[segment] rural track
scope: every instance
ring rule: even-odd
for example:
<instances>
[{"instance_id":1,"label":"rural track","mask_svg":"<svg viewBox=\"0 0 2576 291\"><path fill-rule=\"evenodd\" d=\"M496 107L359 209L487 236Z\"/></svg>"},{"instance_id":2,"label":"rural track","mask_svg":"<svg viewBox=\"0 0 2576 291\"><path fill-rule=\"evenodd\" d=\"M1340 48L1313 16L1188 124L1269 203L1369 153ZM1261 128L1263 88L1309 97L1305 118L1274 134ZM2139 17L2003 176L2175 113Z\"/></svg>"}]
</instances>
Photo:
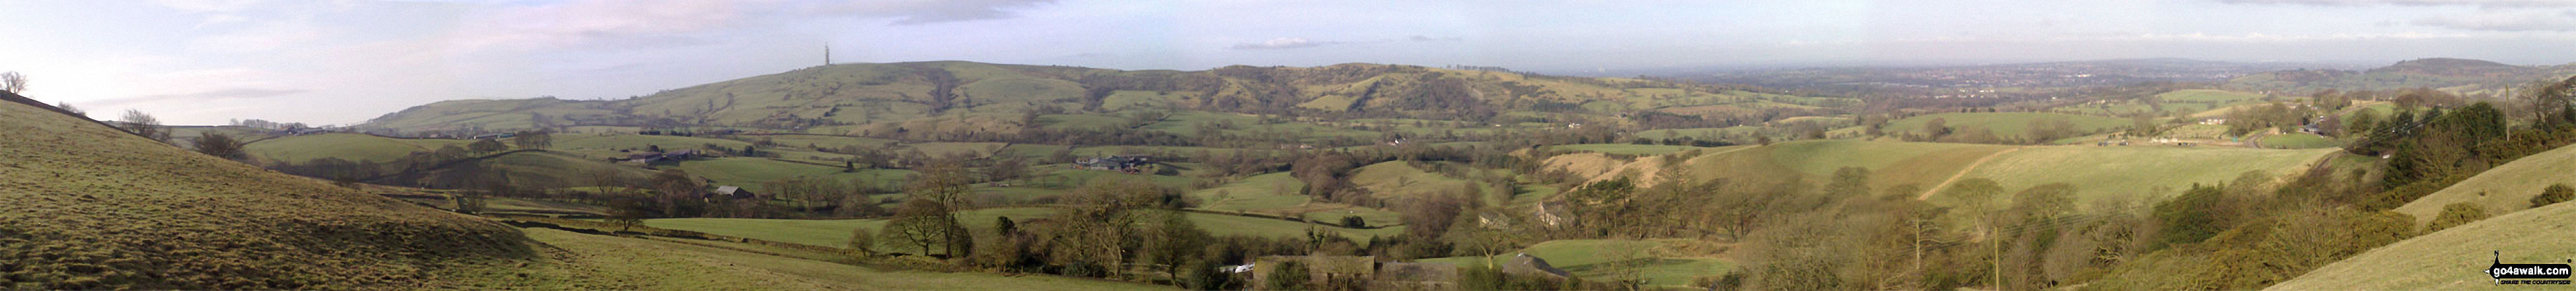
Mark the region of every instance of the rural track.
<instances>
[{"instance_id":1,"label":"rural track","mask_svg":"<svg viewBox=\"0 0 2576 291\"><path fill-rule=\"evenodd\" d=\"M1985 163L1995 158L2014 151L2028 147L2029 146L2020 146L2011 148L1991 154L1971 163L1952 176L1933 187L1928 188L1922 193L1918 195L1918 200L1928 200L1935 193L1962 178L1968 173L1981 166Z\"/></svg>"}]
</instances>

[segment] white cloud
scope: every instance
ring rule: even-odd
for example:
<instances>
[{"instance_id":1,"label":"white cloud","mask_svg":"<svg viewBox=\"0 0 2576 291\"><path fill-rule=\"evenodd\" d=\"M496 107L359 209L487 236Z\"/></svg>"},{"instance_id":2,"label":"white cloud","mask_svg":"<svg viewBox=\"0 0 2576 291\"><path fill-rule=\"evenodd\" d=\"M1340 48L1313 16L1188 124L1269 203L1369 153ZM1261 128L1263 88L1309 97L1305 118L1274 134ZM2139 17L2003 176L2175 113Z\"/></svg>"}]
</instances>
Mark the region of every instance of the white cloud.
<instances>
[{"instance_id":1,"label":"white cloud","mask_svg":"<svg viewBox=\"0 0 2576 291\"><path fill-rule=\"evenodd\" d=\"M1312 41L1302 38L1294 38L1282 37L1259 42L1238 43L1229 47L1230 49L1239 50L1260 50L1304 48L1341 44L1341 42L1321 41Z\"/></svg>"},{"instance_id":2,"label":"white cloud","mask_svg":"<svg viewBox=\"0 0 2576 291\"><path fill-rule=\"evenodd\" d=\"M2457 15L2421 18L2410 23L2417 25L2465 30L2518 32L2527 31L2576 31L2576 10L2555 12L2537 11L2518 11L2485 13L2474 15Z\"/></svg>"},{"instance_id":3,"label":"white cloud","mask_svg":"<svg viewBox=\"0 0 2576 291\"><path fill-rule=\"evenodd\" d=\"M2233 4L2280 4L2326 6L2360 6L2383 5L2416 6L2468 6L2491 7L2563 7L2576 6L2576 0L2219 0L2223 2Z\"/></svg>"},{"instance_id":4,"label":"white cloud","mask_svg":"<svg viewBox=\"0 0 2576 291\"><path fill-rule=\"evenodd\" d=\"M894 18L893 25L914 25L946 22L1003 19L1019 17L1014 11L1054 3L1056 0L876 0L872 1L852 1L846 4L828 5L810 10L827 14L877 18Z\"/></svg>"}]
</instances>

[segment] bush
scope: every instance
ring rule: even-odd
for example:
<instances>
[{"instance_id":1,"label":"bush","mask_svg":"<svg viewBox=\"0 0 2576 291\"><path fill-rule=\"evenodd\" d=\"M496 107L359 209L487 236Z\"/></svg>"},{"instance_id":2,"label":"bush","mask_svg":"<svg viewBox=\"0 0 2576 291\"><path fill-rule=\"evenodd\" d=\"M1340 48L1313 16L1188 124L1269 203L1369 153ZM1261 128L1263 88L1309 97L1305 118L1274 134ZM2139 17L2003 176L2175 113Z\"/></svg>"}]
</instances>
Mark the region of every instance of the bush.
<instances>
[{"instance_id":1,"label":"bush","mask_svg":"<svg viewBox=\"0 0 2576 291\"><path fill-rule=\"evenodd\" d=\"M2466 224L2489 217L2488 212L2482 207L2470 202L2460 202L2444 206L2443 211L2439 213L2423 233L2430 233L2457 226Z\"/></svg>"},{"instance_id":2,"label":"bush","mask_svg":"<svg viewBox=\"0 0 2576 291\"><path fill-rule=\"evenodd\" d=\"M1346 216L1341 219L1340 225L1350 228L1366 228L1367 224L1364 218L1357 216Z\"/></svg>"},{"instance_id":3,"label":"bush","mask_svg":"<svg viewBox=\"0 0 2576 291\"><path fill-rule=\"evenodd\" d=\"M2530 201L2532 208L2536 208L2570 200L2576 198L2576 188L2572 188L2565 184L2553 184L2545 189L2540 195L2533 197Z\"/></svg>"}]
</instances>

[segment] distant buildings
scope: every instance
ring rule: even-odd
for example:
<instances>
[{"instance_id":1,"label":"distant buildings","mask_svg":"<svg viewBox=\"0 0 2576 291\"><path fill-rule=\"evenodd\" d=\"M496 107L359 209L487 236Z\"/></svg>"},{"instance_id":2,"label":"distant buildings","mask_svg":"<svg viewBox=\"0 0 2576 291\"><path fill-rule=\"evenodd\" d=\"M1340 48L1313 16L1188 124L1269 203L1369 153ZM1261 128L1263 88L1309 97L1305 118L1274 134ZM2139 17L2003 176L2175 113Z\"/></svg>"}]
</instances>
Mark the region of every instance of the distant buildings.
<instances>
[{"instance_id":1,"label":"distant buildings","mask_svg":"<svg viewBox=\"0 0 2576 291\"><path fill-rule=\"evenodd\" d=\"M709 193L707 198L715 198L752 199L759 198L760 196L751 191L735 186L725 185L727 186L721 186Z\"/></svg>"},{"instance_id":2,"label":"distant buildings","mask_svg":"<svg viewBox=\"0 0 2576 291\"><path fill-rule=\"evenodd\" d=\"M1078 169L1097 170L1118 171L1132 174L1141 173L1141 167L1152 163L1150 157L1142 156L1113 156L1077 159L1074 167Z\"/></svg>"},{"instance_id":3,"label":"distant buildings","mask_svg":"<svg viewBox=\"0 0 2576 291\"><path fill-rule=\"evenodd\" d=\"M701 156L701 152L694 149L685 149L676 151L662 152L651 152L633 153L626 156L623 160L626 161L640 163L649 163L665 161L679 161L693 159Z\"/></svg>"}]
</instances>

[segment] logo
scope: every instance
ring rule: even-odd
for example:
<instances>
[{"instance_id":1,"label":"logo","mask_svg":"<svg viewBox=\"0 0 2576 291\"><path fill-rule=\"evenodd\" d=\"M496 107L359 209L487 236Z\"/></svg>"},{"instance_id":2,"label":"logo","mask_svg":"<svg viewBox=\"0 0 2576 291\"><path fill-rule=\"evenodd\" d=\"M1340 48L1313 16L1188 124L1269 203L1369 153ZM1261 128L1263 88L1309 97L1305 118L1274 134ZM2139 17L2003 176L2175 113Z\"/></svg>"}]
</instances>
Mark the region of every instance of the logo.
<instances>
[{"instance_id":1,"label":"logo","mask_svg":"<svg viewBox=\"0 0 2576 291\"><path fill-rule=\"evenodd\" d=\"M2500 251L2496 251L2491 264L2485 272L2501 285L2570 285L2570 264L2509 264L2501 263L2500 256Z\"/></svg>"}]
</instances>

